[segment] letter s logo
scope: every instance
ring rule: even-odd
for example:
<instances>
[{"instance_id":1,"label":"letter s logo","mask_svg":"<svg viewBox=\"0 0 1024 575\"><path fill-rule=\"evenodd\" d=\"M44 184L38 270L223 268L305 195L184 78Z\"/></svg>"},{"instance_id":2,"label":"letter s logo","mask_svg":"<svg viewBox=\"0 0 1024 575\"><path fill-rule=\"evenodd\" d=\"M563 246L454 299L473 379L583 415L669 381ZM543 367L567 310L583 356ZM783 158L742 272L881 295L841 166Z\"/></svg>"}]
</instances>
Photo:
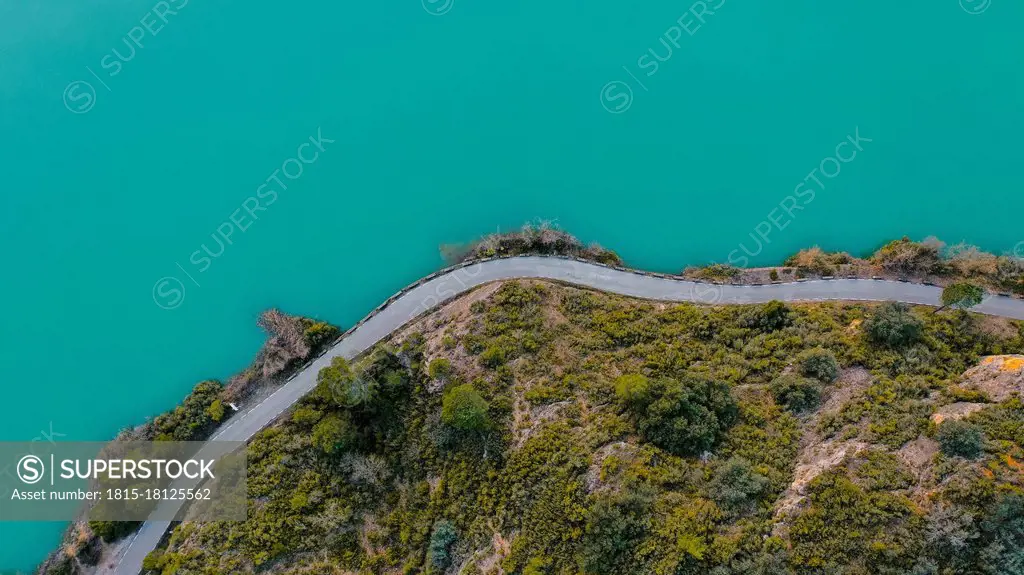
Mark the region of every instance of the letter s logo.
<instances>
[{"instance_id":1,"label":"letter s logo","mask_svg":"<svg viewBox=\"0 0 1024 575\"><path fill-rule=\"evenodd\" d=\"M71 112L77 114L83 114L91 110L95 104L96 96L96 91L89 83L82 81L73 81L65 89L63 95L63 100L66 108Z\"/></svg>"}]
</instances>

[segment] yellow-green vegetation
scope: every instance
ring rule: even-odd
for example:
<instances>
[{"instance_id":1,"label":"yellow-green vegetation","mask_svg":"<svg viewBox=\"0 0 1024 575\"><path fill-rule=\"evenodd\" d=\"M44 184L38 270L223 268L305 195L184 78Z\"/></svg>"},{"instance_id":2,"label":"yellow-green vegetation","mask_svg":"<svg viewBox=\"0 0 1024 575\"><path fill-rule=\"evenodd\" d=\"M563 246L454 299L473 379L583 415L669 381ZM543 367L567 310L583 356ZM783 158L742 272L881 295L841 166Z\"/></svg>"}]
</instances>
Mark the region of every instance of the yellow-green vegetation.
<instances>
[{"instance_id":1,"label":"yellow-green vegetation","mask_svg":"<svg viewBox=\"0 0 1024 575\"><path fill-rule=\"evenodd\" d=\"M873 253L862 258L853 256L846 252L827 252L819 247L806 248L786 259L783 267L753 268L739 268L724 264L713 264L702 268L692 267L683 271L687 277L712 281L726 281L744 284L759 284L771 281L792 281L804 278L836 276L865 278L908 279L915 281L929 281L944 286L959 284L943 298L944 305L966 308L976 304L984 291L1024 295L1024 258L1019 254L1010 253L1002 255L985 252L974 246L963 244L949 246L932 237L919 242L904 238L886 243Z\"/></svg>"},{"instance_id":2,"label":"yellow-green vegetation","mask_svg":"<svg viewBox=\"0 0 1024 575\"><path fill-rule=\"evenodd\" d=\"M1024 406L1018 398L985 406L952 427L930 423L936 408L952 402L959 375L986 355L1024 352L1024 327L1005 321L998 330L963 311L939 314L903 306L843 303L706 306L644 302L547 283L514 281L487 287L472 305L453 304L354 362L338 360L321 372L319 387L278 423L255 436L249 448L249 520L243 523L182 524L173 529L166 547L147 558L148 572L166 575L241 573L468 574L567 575L1005 574L1024 573ZM790 510L780 508L812 441L859 445L813 475ZM941 444L923 458L907 456L908 445ZM850 373L870 373L858 387Z\"/></svg>"}]
</instances>

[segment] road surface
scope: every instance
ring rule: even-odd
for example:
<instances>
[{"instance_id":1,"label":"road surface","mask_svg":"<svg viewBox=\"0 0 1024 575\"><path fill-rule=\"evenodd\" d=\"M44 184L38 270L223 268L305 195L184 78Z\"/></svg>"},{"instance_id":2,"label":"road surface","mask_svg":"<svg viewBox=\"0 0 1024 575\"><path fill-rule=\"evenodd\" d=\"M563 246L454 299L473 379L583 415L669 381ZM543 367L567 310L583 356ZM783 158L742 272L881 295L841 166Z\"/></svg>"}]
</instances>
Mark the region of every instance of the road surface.
<instances>
[{"instance_id":1,"label":"road surface","mask_svg":"<svg viewBox=\"0 0 1024 575\"><path fill-rule=\"evenodd\" d=\"M225 441L247 441L315 387L318 370L328 365L333 357L354 358L414 318L444 301L483 284L499 280L535 278L561 281L623 295L656 300L718 304L760 303L773 300L792 301L852 300L871 301L899 301L913 304L938 305L942 288L902 282L859 279L836 279L753 286L717 285L688 281L670 276L607 267L578 260L553 257L526 256L485 261L447 271L402 292L385 307L379 308L350 333L261 403L233 416L211 439ZM118 559L114 572L118 575L138 575L146 555L156 547L169 525L167 521L147 521L130 541ZM972 311L993 315L1024 320L1024 300L998 296L989 296Z\"/></svg>"}]
</instances>

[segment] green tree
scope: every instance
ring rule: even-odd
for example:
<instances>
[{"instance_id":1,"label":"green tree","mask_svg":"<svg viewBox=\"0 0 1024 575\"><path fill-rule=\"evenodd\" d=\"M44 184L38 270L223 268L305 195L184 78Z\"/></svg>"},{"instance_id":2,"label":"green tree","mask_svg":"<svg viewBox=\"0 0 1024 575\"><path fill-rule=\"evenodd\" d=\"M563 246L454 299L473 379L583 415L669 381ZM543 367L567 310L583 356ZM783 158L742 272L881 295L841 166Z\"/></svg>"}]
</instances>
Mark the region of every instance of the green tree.
<instances>
[{"instance_id":1,"label":"green tree","mask_svg":"<svg viewBox=\"0 0 1024 575\"><path fill-rule=\"evenodd\" d=\"M792 374L786 374L778 377L770 383L770 390L777 403L794 412L801 412L816 406L820 400L821 386L818 381Z\"/></svg>"},{"instance_id":2,"label":"green tree","mask_svg":"<svg viewBox=\"0 0 1024 575\"><path fill-rule=\"evenodd\" d=\"M452 366L450 361L445 358L437 358L430 362L428 369L429 376L433 379L446 379L452 372Z\"/></svg>"},{"instance_id":3,"label":"green tree","mask_svg":"<svg viewBox=\"0 0 1024 575\"><path fill-rule=\"evenodd\" d=\"M903 348L918 342L922 338L923 328L923 322L912 314L910 307L905 304L896 302L887 302L882 304L867 322L866 328L869 339L875 343L892 348Z\"/></svg>"},{"instance_id":4,"label":"green tree","mask_svg":"<svg viewBox=\"0 0 1024 575\"><path fill-rule=\"evenodd\" d=\"M641 436L647 441L676 455L695 455L710 449L733 423L737 415L737 406L725 383L687 376L682 380L663 378L647 381L645 387L640 379L632 385L629 393L619 393L620 400L634 416L634 423Z\"/></svg>"},{"instance_id":5,"label":"green tree","mask_svg":"<svg viewBox=\"0 0 1024 575\"><path fill-rule=\"evenodd\" d=\"M223 403L220 399L215 399L206 410L206 414L215 422L220 422L224 415L225 411Z\"/></svg>"},{"instance_id":6,"label":"green tree","mask_svg":"<svg viewBox=\"0 0 1024 575\"><path fill-rule=\"evenodd\" d=\"M451 563L451 557L450 550L453 544L457 541L458 535L452 523L445 518L436 522L429 542L428 553L428 559L432 567L439 572L443 572Z\"/></svg>"},{"instance_id":7,"label":"green tree","mask_svg":"<svg viewBox=\"0 0 1024 575\"><path fill-rule=\"evenodd\" d=\"M357 438L357 432L349 419L344 415L332 413L319 421L313 428L311 437L313 445L319 448L325 453L332 454L347 451L355 442Z\"/></svg>"},{"instance_id":8,"label":"green tree","mask_svg":"<svg viewBox=\"0 0 1024 575\"><path fill-rule=\"evenodd\" d=\"M953 307L957 309L966 310L981 303L984 297L984 289L974 284L967 282L958 282L949 285L943 289L941 297L942 306L936 309L936 313L948 307Z\"/></svg>"},{"instance_id":9,"label":"green tree","mask_svg":"<svg viewBox=\"0 0 1024 575\"><path fill-rule=\"evenodd\" d=\"M376 398L378 384L373 378L367 377L362 373L357 373L343 357L338 356L333 358L330 366L321 369L318 375L318 394L340 407L351 408L367 406Z\"/></svg>"},{"instance_id":10,"label":"green tree","mask_svg":"<svg viewBox=\"0 0 1024 575\"><path fill-rule=\"evenodd\" d=\"M619 377L615 380L614 385L616 394L620 401L631 403L644 400L649 389L649 381L647 377L641 374L627 374Z\"/></svg>"},{"instance_id":11,"label":"green tree","mask_svg":"<svg viewBox=\"0 0 1024 575\"><path fill-rule=\"evenodd\" d=\"M635 565L634 556L637 545L642 541L649 531L653 495L649 488L635 487L597 496L588 513L582 543L582 560L585 573L598 575L626 573L630 573Z\"/></svg>"},{"instance_id":12,"label":"green tree","mask_svg":"<svg viewBox=\"0 0 1024 575\"><path fill-rule=\"evenodd\" d=\"M471 384L464 384L452 388L445 393L442 403L442 421L455 428L465 431L482 431L488 428L490 424L488 415L489 405Z\"/></svg>"},{"instance_id":13,"label":"green tree","mask_svg":"<svg viewBox=\"0 0 1024 575\"><path fill-rule=\"evenodd\" d=\"M89 521L88 524L90 529L105 542L108 543L121 539L134 531L140 523L135 521Z\"/></svg>"},{"instance_id":14,"label":"green tree","mask_svg":"<svg viewBox=\"0 0 1024 575\"><path fill-rule=\"evenodd\" d=\"M708 491L712 499L723 509L734 514L742 513L752 508L756 501L769 487L769 480L755 471L749 461L741 457L732 457L721 465L716 471L708 485Z\"/></svg>"},{"instance_id":15,"label":"green tree","mask_svg":"<svg viewBox=\"0 0 1024 575\"><path fill-rule=\"evenodd\" d=\"M751 308L744 316L742 320L743 326L754 329L767 333L773 332L791 325L793 314L789 307L780 301L774 300L765 304Z\"/></svg>"},{"instance_id":16,"label":"green tree","mask_svg":"<svg viewBox=\"0 0 1024 575\"><path fill-rule=\"evenodd\" d=\"M303 333L303 338L306 344L313 350L318 350L325 344L332 342L340 333L338 328L325 322L316 322L306 328Z\"/></svg>"},{"instance_id":17,"label":"green tree","mask_svg":"<svg viewBox=\"0 0 1024 575\"><path fill-rule=\"evenodd\" d=\"M834 355L829 351L819 347L802 352L796 359L801 373L805 376L814 378L824 383L831 383L837 379L839 372L839 365Z\"/></svg>"},{"instance_id":18,"label":"green tree","mask_svg":"<svg viewBox=\"0 0 1024 575\"><path fill-rule=\"evenodd\" d=\"M984 446L985 439L981 429L974 425L960 420L945 420L940 424L936 438L942 450L946 455L963 457L971 459L976 458L981 452Z\"/></svg>"}]
</instances>

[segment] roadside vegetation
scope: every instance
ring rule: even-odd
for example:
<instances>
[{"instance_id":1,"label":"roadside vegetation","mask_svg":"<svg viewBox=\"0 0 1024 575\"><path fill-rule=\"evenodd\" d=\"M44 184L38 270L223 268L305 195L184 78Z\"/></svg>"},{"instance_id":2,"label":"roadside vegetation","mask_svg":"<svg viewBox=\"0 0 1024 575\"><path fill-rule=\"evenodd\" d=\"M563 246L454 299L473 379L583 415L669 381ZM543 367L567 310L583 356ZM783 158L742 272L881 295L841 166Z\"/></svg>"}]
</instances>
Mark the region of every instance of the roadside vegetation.
<instances>
[{"instance_id":1,"label":"roadside vegetation","mask_svg":"<svg viewBox=\"0 0 1024 575\"><path fill-rule=\"evenodd\" d=\"M623 265L622 260L617 254L596 244L585 245L573 235L561 230L551 222L542 221L535 223L527 223L518 230L509 232L490 234L467 245L448 244L441 246L442 257L450 264L477 259L502 256L537 255L558 255L578 257L610 265Z\"/></svg>"},{"instance_id":2,"label":"roadside vegetation","mask_svg":"<svg viewBox=\"0 0 1024 575\"><path fill-rule=\"evenodd\" d=\"M163 547L146 558L147 574L171 575L219 573L520 575L1001 574L1022 572L1024 555L1024 407L1017 396L998 402L966 387L960 376L983 356L1024 352L1024 327L1018 322L892 304L840 303L705 306L646 302L542 282L512 281L480 288L422 319L354 362L338 360L320 373L318 388L249 445L249 520L243 523L179 524ZM967 397L981 405L967 416L935 423L933 416Z\"/></svg>"},{"instance_id":3,"label":"roadside vegetation","mask_svg":"<svg viewBox=\"0 0 1024 575\"><path fill-rule=\"evenodd\" d=\"M933 237L917 243L905 237L885 244L874 253L864 258L855 257L845 252L827 252L818 247L804 249L785 260L783 266L745 269L723 264L689 268L683 274L696 279L742 283L767 283L773 281L793 281L804 278L843 277L906 279L913 281L930 281L944 286L954 284L960 285L959 295L965 296L967 287L998 293L1024 294L1024 258L1019 254L995 255L966 244L948 246ZM969 297L958 301L974 301Z\"/></svg>"}]
</instances>

